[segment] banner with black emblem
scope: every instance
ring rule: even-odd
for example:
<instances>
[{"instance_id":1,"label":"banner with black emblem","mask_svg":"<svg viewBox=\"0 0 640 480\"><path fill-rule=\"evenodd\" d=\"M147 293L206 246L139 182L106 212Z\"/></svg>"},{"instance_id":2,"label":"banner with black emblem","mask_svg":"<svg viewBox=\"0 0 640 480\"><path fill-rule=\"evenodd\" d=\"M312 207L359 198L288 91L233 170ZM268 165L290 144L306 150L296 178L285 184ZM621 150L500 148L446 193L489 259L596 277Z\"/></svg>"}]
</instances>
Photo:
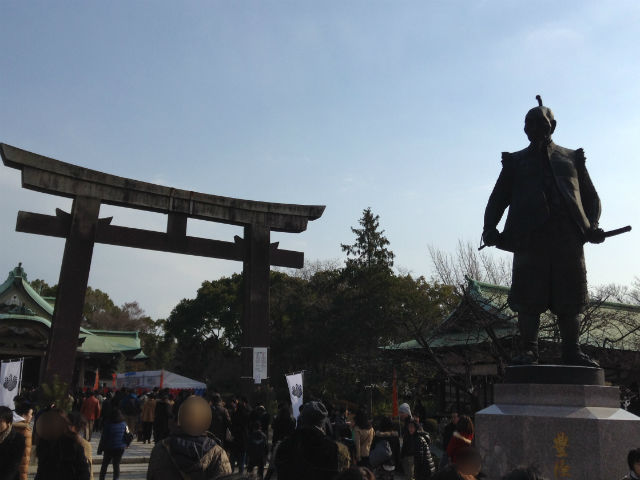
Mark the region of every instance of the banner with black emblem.
<instances>
[{"instance_id":1,"label":"banner with black emblem","mask_svg":"<svg viewBox=\"0 0 640 480\"><path fill-rule=\"evenodd\" d=\"M300 412L300 408L303 404L303 373L294 373L296 374L286 375L287 384L288 384L292 407L292 412L295 419L297 420Z\"/></svg>"},{"instance_id":2,"label":"banner with black emblem","mask_svg":"<svg viewBox=\"0 0 640 480\"><path fill-rule=\"evenodd\" d=\"M16 361L12 361L2 362L0 365L0 405L14 409L14 399L19 393L21 383L22 367L22 360L18 360Z\"/></svg>"}]
</instances>

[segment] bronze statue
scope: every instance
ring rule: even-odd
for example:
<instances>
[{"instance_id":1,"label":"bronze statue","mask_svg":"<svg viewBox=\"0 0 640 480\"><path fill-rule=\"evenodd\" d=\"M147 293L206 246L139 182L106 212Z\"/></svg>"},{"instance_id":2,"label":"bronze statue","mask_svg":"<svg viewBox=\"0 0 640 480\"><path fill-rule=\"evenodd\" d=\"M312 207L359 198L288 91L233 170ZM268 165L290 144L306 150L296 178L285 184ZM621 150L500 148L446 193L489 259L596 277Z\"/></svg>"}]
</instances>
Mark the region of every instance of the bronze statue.
<instances>
[{"instance_id":1,"label":"bronze statue","mask_svg":"<svg viewBox=\"0 0 640 480\"><path fill-rule=\"evenodd\" d=\"M541 313L550 310L557 316L562 342L562 360L564 364L598 367L597 363L582 352L579 343L580 316L588 301L586 273L583 246L585 242L602 243L609 234L598 227L601 210L600 200L586 169L583 149L572 150L555 145L550 137L557 126L552 111L543 105L541 98L537 96L539 106L532 109L526 114L524 130L530 142L528 147L518 152L502 154L502 170L487 204L484 218L483 241L488 246L494 246L514 253L512 283L508 303L518 316L521 344L521 354L512 360L514 364L536 364L538 360L538 335ZM507 206L509 210L504 230L501 234L496 228Z\"/></svg>"}]
</instances>

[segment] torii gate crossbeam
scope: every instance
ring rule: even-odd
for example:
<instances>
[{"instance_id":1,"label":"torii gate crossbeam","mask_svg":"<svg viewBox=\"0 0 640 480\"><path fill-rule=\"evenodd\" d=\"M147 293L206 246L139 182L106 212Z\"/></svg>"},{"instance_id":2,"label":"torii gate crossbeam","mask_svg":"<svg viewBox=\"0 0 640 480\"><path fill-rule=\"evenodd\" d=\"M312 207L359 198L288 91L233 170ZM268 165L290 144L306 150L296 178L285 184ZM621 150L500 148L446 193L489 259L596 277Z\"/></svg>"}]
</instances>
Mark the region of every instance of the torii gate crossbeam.
<instances>
[{"instance_id":1,"label":"torii gate crossbeam","mask_svg":"<svg viewBox=\"0 0 640 480\"><path fill-rule=\"evenodd\" d=\"M252 201L187 191L116 176L67 163L0 143L0 154L5 165L22 171L22 187L40 192L73 198L71 213L58 210L54 216L19 211L16 231L66 238L58 286L58 291L46 357L45 381L51 381L55 375L70 385L72 378L79 332L94 244L99 243L239 261L243 261L243 277L245 286L243 310L242 376L248 380L252 378L252 347L269 347L269 271L271 265L295 268L303 267L304 253L279 249L277 243L270 244L270 231L297 233L306 230L308 221L320 218L326 207ZM99 219L100 204L106 204L168 214L166 233L111 225L112 218ZM244 238L236 237L230 242L186 236L188 218L238 225L244 227Z\"/></svg>"}]
</instances>

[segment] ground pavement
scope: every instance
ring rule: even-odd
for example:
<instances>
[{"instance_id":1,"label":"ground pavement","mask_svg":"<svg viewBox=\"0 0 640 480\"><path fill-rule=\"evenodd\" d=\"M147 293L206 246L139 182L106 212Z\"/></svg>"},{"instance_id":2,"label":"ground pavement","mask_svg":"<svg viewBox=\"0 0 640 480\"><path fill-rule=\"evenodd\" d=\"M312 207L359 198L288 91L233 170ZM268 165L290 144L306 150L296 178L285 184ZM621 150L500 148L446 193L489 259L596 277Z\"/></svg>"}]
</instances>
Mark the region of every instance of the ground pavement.
<instances>
[{"instance_id":1,"label":"ground pavement","mask_svg":"<svg viewBox=\"0 0 640 480\"><path fill-rule=\"evenodd\" d=\"M120 479L125 480L130 480L146 479L147 466L153 445L153 443L149 444L144 444L134 440L129 448L125 452L121 464L121 470ZM91 441L93 456L93 467L94 479L98 480L102 459L102 455L96 455L99 439L99 434L93 436ZM29 478L30 479L34 478L36 470L35 464L31 464ZM111 479L113 475L112 465L110 465L107 471L107 479Z\"/></svg>"},{"instance_id":2,"label":"ground pavement","mask_svg":"<svg viewBox=\"0 0 640 480\"><path fill-rule=\"evenodd\" d=\"M134 440L131 445L124 453L120 469L121 469L120 480L139 480L146 479L147 466L151 452L154 444L144 444ZM93 456L93 468L94 480L98 480L102 459L102 455L96 455L99 439L99 435L95 435L91 441ZM29 479L33 479L37 468L33 462L30 468ZM113 475L112 465L108 466L106 479L110 480ZM404 480L404 476L398 474L394 477L398 480ZM271 477L277 480L277 476Z\"/></svg>"}]
</instances>

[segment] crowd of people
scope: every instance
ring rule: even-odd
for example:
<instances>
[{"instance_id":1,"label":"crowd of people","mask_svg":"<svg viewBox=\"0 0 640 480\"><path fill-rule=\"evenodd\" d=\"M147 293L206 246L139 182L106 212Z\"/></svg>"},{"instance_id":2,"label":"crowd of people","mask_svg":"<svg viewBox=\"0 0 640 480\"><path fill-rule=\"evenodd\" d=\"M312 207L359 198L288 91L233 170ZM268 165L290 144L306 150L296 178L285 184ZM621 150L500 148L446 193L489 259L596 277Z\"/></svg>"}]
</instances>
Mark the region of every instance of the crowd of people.
<instances>
[{"instance_id":1,"label":"crowd of people","mask_svg":"<svg viewBox=\"0 0 640 480\"><path fill-rule=\"evenodd\" d=\"M436 431L426 432L419 417L413 416L409 404L399 405L399 418L381 417L373 422L363 407L353 414L346 408L334 408L316 400L309 401L302 406L296 420L288 404L280 404L274 419L262 403L251 406L246 398L238 396L224 402L217 392L202 398L184 390L174 397L169 391L156 389L138 396L134 391L123 388L114 392L89 392L73 398L73 408L69 413L53 404L34 412L34 404L28 398L16 397L15 410L0 405L0 480L26 480L34 445L37 462L35 480L59 480L61 471L68 480L93 480L91 437L99 434L97 454L103 456L99 476L104 480L111 465L114 479L119 479L121 459L132 442L154 443L149 460L147 480L221 479L336 480L390 480L403 478L407 480L473 480L483 478L481 456L474 446L474 426L471 417L453 412L439 439ZM513 470L503 476L503 480L545 480L533 468ZM640 479L640 449L628 453L629 474L625 479ZM437 443L442 454L432 453Z\"/></svg>"}]
</instances>

